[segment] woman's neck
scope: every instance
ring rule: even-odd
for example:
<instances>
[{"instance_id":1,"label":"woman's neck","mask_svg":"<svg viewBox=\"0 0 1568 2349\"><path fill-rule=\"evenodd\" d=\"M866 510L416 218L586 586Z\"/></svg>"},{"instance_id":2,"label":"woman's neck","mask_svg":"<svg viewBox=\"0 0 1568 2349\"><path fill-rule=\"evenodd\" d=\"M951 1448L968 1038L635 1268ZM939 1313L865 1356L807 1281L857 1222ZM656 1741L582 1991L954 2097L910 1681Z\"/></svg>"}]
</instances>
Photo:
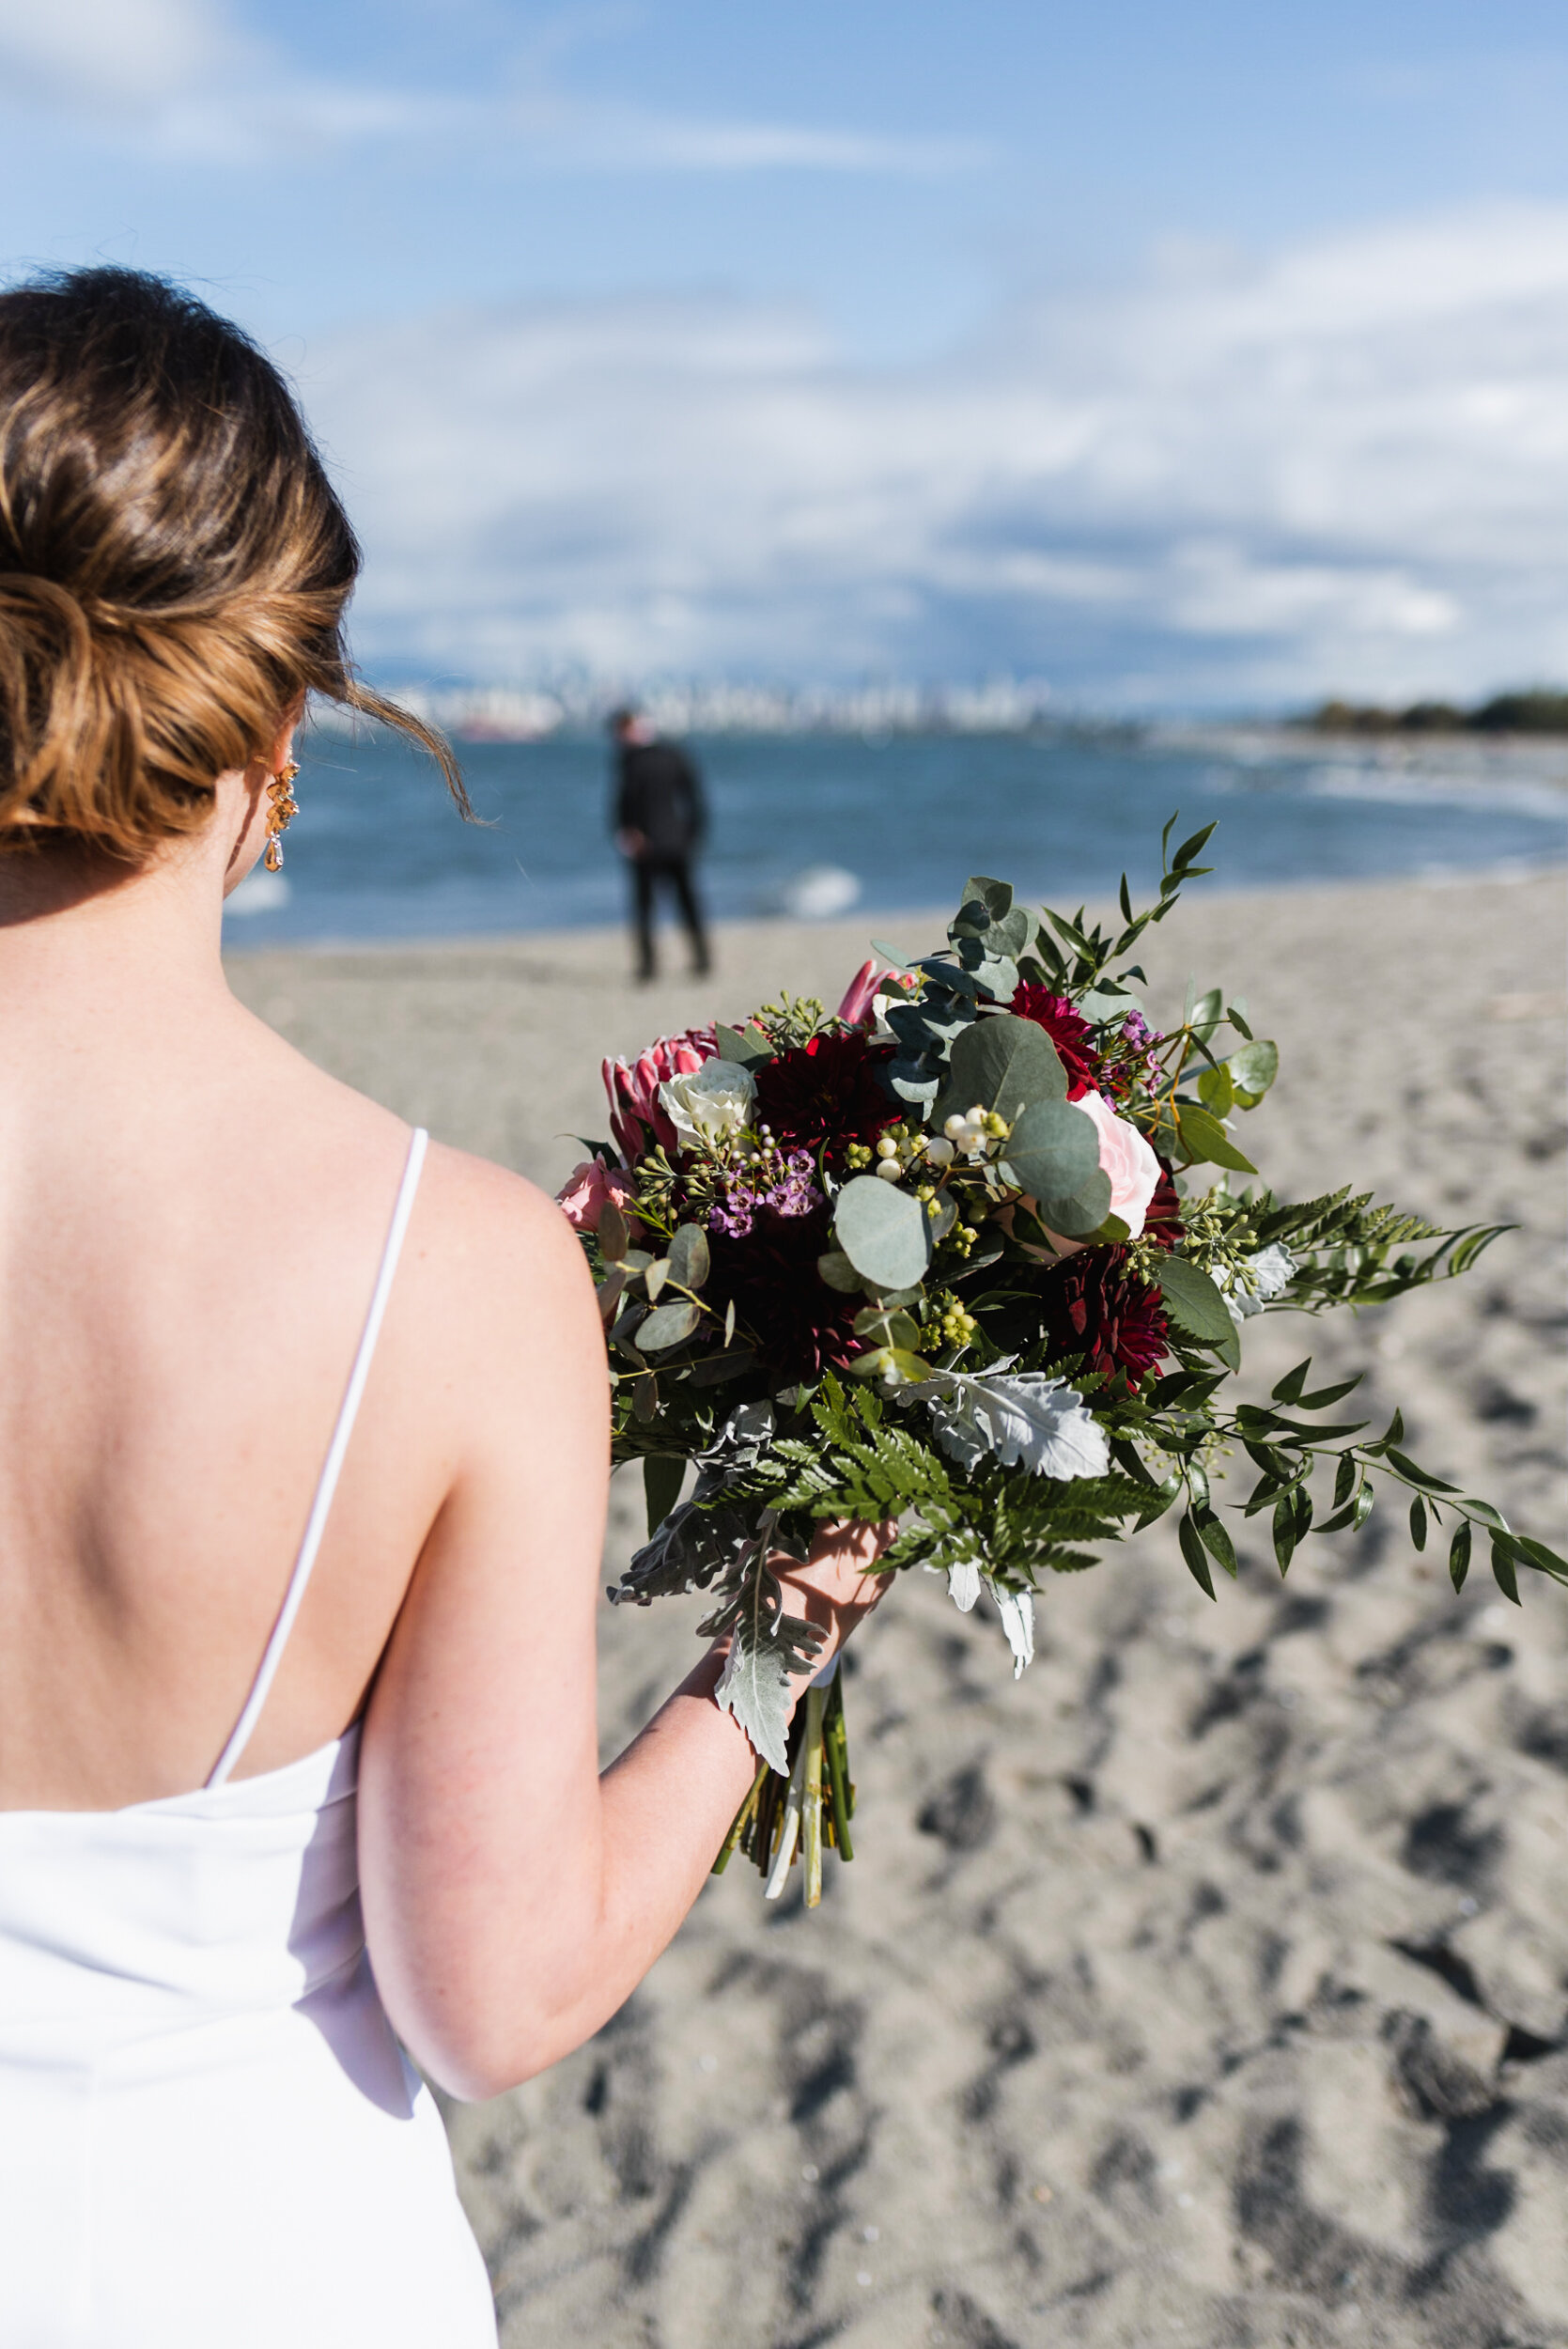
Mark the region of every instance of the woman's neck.
<instances>
[{"instance_id":1,"label":"woman's neck","mask_svg":"<svg viewBox=\"0 0 1568 2349\"><path fill-rule=\"evenodd\" d=\"M225 866L231 860L219 810L199 834L169 844L139 870L73 848L52 846L0 857L0 1066L16 1067L38 1052L117 1050L138 1035L147 1043L202 1023L232 1004L221 965L222 913Z\"/></svg>"}]
</instances>

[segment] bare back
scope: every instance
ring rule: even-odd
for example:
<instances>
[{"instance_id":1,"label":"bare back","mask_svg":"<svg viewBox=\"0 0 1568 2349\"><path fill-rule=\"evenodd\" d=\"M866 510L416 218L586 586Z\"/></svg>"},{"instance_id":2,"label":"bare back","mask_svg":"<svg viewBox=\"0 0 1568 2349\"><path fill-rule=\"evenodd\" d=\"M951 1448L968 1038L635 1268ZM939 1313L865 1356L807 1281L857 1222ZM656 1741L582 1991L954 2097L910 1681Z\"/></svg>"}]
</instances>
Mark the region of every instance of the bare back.
<instances>
[{"instance_id":1,"label":"bare back","mask_svg":"<svg viewBox=\"0 0 1568 2349\"><path fill-rule=\"evenodd\" d=\"M232 1728L286 1586L363 1321L408 1143L402 1124L317 1072L241 1011L152 1036L95 1019L97 1049L59 1050L58 1006L33 1030L18 1016L0 1034L0 1808L110 1808L200 1784ZM270 1768L337 1735L357 1714L445 1487L453 1457L438 1299L421 1272L454 1171L435 1157L304 1608L241 1772Z\"/></svg>"}]
</instances>

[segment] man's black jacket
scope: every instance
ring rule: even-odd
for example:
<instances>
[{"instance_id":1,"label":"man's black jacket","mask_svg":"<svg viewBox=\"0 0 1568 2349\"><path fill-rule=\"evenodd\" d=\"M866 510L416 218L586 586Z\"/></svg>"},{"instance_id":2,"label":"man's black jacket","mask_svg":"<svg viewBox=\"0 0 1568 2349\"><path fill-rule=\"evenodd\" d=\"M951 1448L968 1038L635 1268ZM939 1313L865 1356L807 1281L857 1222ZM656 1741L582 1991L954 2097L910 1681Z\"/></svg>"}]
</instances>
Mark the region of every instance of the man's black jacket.
<instances>
[{"instance_id":1,"label":"man's black jacket","mask_svg":"<svg viewBox=\"0 0 1568 2349\"><path fill-rule=\"evenodd\" d=\"M622 745L618 754L618 779L613 812L613 831L641 833L645 844L639 854L649 859L680 859L690 855L700 840L706 821L702 787L693 765L675 744L657 739L651 743Z\"/></svg>"}]
</instances>

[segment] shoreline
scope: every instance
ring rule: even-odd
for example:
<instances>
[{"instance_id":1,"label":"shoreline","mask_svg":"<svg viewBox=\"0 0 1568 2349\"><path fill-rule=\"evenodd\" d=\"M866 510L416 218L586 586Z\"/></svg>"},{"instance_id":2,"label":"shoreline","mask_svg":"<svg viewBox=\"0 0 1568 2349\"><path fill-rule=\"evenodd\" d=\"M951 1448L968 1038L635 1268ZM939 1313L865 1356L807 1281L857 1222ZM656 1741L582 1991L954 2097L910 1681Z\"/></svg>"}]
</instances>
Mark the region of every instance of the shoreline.
<instances>
[{"instance_id":1,"label":"shoreline","mask_svg":"<svg viewBox=\"0 0 1568 2349\"><path fill-rule=\"evenodd\" d=\"M396 932L252 941L244 933L242 914L237 926L225 926L222 953L225 964L267 956L458 955L467 952L504 954L567 941L626 940L625 923L597 922L553 928L547 926L419 933ZM1305 894L1401 890L1444 892L1480 887L1508 888L1539 882L1568 881L1568 857L1539 860L1506 859L1482 869L1438 868L1398 876L1344 876L1258 883L1194 882L1187 894L1208 901L1281 897L1295 901ZM954 911L953 906L887 910L866 908L820 920L776 912L721 917L709 925L713 939L759 933L820 935L861 930L870 941L870 925L915 928L939 943ZM1085 900L1091 918L1118 919L1110 898ZM659 934L676 952L685 952L679 932L667 927Z\"/></svg>"}]
</instances>

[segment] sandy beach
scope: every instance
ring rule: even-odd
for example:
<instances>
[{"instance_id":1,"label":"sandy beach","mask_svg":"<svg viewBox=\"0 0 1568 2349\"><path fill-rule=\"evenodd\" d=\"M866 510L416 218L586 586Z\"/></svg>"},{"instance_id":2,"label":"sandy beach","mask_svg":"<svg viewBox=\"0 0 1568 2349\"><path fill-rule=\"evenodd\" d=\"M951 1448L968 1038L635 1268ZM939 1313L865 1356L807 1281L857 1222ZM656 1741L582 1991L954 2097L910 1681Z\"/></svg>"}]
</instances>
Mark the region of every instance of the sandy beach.
<instances>
[{"instance_id":1,"label":"sandy beach","mask_svg":"<svg viewBox=\"0 0 1568 2349\"><path fill-rule=\"evenodd\" d=\"M506 2349L1568 2349L1568 1591L1533 1579L1515 1612L1480 1563L1461 1598L1389 1503L1357 1540L1307 1545L1282 1586L1257 1519L1241 1531L1242 1579L1209 1604L1162 1529L1041 1600L1036 1664L1016 1687L996 1620L958 1616L934 1579L909 1577L852 1653L846 1697L860 1792L855 1864L831 1863L822 1909L768 1904L743 1866L712 1885L651 1979L592 2045L516 2094L448 2116L464 2194L494 2276ZM1271 1316L1248 1328L1247 1378L1259 1391L1309 1350L1328 1372L1365 1371L1368 1418L1403 1402L1414 1452L1560 1547L1565 1534L1564 883L1539 878L1465 888L1415 883L1191 898L1148 942L1156 1011L1197 975L1248 992L1253 1027L1281 1045L1281 1083L1246 1128L1250 1152L1287 1193L1354 1179L1442 1221L1515 1223L1467 1281L1355 1320ZM239 993L313 1058L447 1141L505 1161L553 1190L605 1122L598 1058L789 988L835 1000L876 933L914 951L939 940L939 917L723 931L715 979L631 988L622 938L590 933L419 947L236 955ZM631 1734L695 1656L690 1611L604 1612L601 1715L607 1753ZM616 1490L610 1569L640 1535L641 1486Z\"/></svg>"}]
</instances>

